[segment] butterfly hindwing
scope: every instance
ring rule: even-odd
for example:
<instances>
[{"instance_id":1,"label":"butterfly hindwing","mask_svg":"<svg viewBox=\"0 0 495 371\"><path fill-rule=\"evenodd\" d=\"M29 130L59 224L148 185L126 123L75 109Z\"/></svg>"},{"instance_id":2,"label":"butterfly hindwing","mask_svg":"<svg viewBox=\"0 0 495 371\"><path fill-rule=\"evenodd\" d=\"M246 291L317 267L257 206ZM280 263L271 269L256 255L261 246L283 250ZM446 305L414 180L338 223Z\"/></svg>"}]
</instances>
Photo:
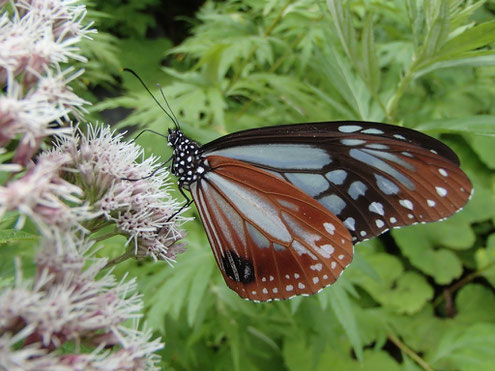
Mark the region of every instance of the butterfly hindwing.
<instances>
[{"instance_id":1,"label":"butterfly hindwing","mask_svg":"<svg viewBox=\"0 0 495 371\"><path fill-rule=\"evenodd\" d=\"M335 281L353 258L353 246L349 232L339 219L314 199L296 187L275 175L244 162L220 156L206 156L209 169L201 179L191 185L191 194L198 208L217 262L228 286L244 298L259 301L288 298L300 294L313 294Z\"/></svg>"}]
</instances>

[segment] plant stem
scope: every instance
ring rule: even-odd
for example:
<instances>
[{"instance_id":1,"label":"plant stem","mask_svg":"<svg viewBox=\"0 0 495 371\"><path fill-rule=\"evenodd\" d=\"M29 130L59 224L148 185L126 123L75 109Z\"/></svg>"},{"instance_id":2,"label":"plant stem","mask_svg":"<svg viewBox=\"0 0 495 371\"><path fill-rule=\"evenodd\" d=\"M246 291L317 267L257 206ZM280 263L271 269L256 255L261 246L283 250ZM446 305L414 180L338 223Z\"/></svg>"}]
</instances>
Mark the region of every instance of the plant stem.
<instances>
[{"instance_id":1,"label":"plant stem","mask_svg":"<svg viewBox=\"0 0 495 371\"><path fill-rule=\"evenodd\" d=\"M120 263L134 256L133 250L132 248L128 248L122 255L109 261L103 268L104 269L111 267Z\"/></svg>"},{"instance_id":2,"label":"plant stem","mask_svg":"<svg viewBox=\"0 0 495 371\"><path fill-rule=\"evenodd\" d=\"M414 73L416 72L416 68L418 64L418 62L416 59L411 65L406 73L401 80L399 84L396 92L390 101L388 105L387 115L392 122L396 122L396 113L398 106L399 102L403 95L410 82L413 78Z\"/></svg>"},{"instance_id":3,"label":"plant stem","mask_svg":"<svg viewBox=\"0 0 495 371\"><path fill-rule=\"evenodd\" d=\"M444 292L447 295L451 295L462 287L466 284L470 282L480 275L485 271L495 266L495 260L485 266L469 274L451 286L445 289ZM445 295L437 297L433 303L433 306L436 307L445 299Z\"/></svg>"},{"instance_id":4,"label":"plant stem","mask_svg":"<svg viewBox=\"0 0 495 371\"><path fill-rule=\"evenodd\" d=\"M405 353L413 360L425 370L428 371L433 371L433 368L422 358L398 338L393 335L389 333L387 333L387 338L393 343L401 350Z\"/></svg>"}]
</instances>

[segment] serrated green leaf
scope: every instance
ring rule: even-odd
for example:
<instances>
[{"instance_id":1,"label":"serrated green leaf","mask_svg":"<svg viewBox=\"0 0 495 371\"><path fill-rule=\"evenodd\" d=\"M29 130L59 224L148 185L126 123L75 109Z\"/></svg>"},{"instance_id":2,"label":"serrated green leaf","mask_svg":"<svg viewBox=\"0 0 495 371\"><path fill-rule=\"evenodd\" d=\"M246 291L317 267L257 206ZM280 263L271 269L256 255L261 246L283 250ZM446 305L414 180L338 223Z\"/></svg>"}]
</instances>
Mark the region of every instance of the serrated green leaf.
<instances>
[{"instance_id":1,"label":"serrated green leaf","mask_svg":"<svg viewBox=\"0 0 495 371\"><path fill-rule=\"evenodd\" d=\"M418 274L413 272L403 272L403 267L398 259L387 254L382 253L378 253L368 257L368 261L380 275L381 281L374 281L363 275L355 274L352 278L356 283L362 287L377 301L388 308L399 313L414 313L420 310L433 295L433 291L424 278Z\"/></svg>"},{"instance_id":2,"label":"serrated green leaf","mask_svg":"<svg viewBox=\"0 0 495 371\"><path fill-rule=\"evenodd\" d=\"M356 60L355 56L357 55L356 48L356 42L355 35L349 8L348 6L344 9L341 1L327 0L327 6L332 16L333 22L342 46L344 49L348 58L352 61Z\"/></svg>"},{"instance_id":3,"label":"serrated green leaf","mask_svg":"<svg viewBox=\"0 0 495 371\"><path fill-rule=\"evenodd\" d=\"M447 41L439 51L435 57L435 59L441 60L450 59L465 52L477 49L489 45L495 41L495 21L492 21L476 25L466 30L458 35Z\"/></svg>"},{"instance_id":4,"label":"serrated green leaf","mask_svg":"<svg viewBox=\"0 0 495 371\"><path fill-rule=\"evenodd\" d=\"M454 59L444 60L440 61L436 61L430 60L418 67L414 74L414 78L418 78L423 75L432 71L437 70L444 68L459 67L473 67L490 66L495 65L495 52L490 50L486 51L484 50L478 51L468 52L458 56Z\"/></svg>"},{"instance_id":5,"label":"serrated green leaf","mask_svg":"<svg viewBox=\"0 0 495 371\"><path fill-rule=\"evenodd\" d=\"M455 299L457 314L453 320L457 323L461 323L464 325L470 325L479 322L495 322L495 296L492 290L479 284L470 284L461 288L458 292Z\"/></svg>"},{"instance_id":6,"label":"serrated green leaf","mask_svg":"<svg viewBox=\"0 0 495 371\"><path fill-rule=\"evenodd\" d=\"M485 366L491 364L495 364L495 354L492 349L495 349L495 325L492 323L477 323L466 329L450 327L440 341L436 350L428 359L434 368L439 369L443 369L452 367L463 370L481 370Z\"/></svg>"},{"instance_id":7,"label":"serrated green leaf","mask_svg":"<svg viewBox=\"0 0 495 371\"><path fill-rule=\"evenodd\" d=\"M368 87L375 93L377 93L380 87L380 68L375 48L373 25L373 21L371 16L368 16L366 20L362 35L362 52L363 60L362 67L364 78L367 83Z\"/></svg>"},{"instance_id":8,"label":"serrated green leaf","mask_svg":"<svg viewBox=\"0 0 495 371\"><path fill-rule=\"evenodd\" d=\"M428 2L429 6L425 6L427 18L429 20L427 23L428 31L420 58L424 58L427 60L436 54L444 44L447 39L449 32L449 0L440 0L435 2Z\"/></svg>"},{"instance_id":9,"label":"serrated green leaf","mask_svg":"<svg viewBox=\"0 0 495 371\"><path fill-rule=\"evenodd\" d=\"M436 239L431 231L423 228L427 226L413 226L398 230L393 230L392 234L396 242L405 256L408 257L412 264L423 272L433 277L438 284L447 284L451 282L462 274L462 264L459 258L452 252L446 249L435 249L435 245L439 242L443 241L443 236L436 235Z\"/></svg>"},{"instance_id":10,"label":"serrated green leaf","mask_svg":"<svg viewBox=\"0 0 495 371\"><path fill-rule=\"evenodd\" d=\"M435 120L419 123L414 129L429 133L465 133L481 135L492 137L495 136L495 115L476 115L478 116L473 116L461 118L456 118Z\"/></svg>"}]
</instances>

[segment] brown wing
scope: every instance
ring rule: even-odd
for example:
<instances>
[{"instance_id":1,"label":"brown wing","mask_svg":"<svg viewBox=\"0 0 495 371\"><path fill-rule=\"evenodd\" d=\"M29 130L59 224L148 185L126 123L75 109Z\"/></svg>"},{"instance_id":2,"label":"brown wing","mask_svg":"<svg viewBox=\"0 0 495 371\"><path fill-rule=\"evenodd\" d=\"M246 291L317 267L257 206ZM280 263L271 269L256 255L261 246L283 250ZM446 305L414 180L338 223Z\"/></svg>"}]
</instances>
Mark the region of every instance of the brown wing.
<instances>
[{"instance_id":1,"label":"brown wing","mask_svg":"<svg viewBox=\"0 0 495 371\"><path fill-rule=\"evenodd\" d=\"M228 286L244 298L257 301L267 301L275 299L285 299L298 295L311 295L334 282L353 258L353 246L349 232L339 219L314 199L291 184L268 172L243 162L220 156L207 156L210 169L202 179L191 185L191 193L199 211L217 262Z\"/></svg>"}]
</instances>

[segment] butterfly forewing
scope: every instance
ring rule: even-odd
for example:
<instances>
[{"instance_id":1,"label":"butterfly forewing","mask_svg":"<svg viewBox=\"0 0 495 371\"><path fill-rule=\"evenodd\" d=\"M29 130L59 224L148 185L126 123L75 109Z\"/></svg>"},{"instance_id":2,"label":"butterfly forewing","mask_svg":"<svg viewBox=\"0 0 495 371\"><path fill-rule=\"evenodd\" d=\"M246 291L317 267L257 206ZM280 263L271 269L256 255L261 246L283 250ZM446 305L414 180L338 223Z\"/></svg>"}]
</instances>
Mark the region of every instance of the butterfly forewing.
<instances>
[{"instance_id":1,"label":"butterfly forewing","mask_svg":"<svg viewBox=\"0 0 495 371\"><path fill-rule=\"evenodd\" d=\"M244 298L259 301L288 298L300 294L313 294L335 281L352 259L353 249L350 233L340 220L313 198L277 175L243 162L220 156L206 156L209 169L201 179L191 185L191 193L197 205L218 265L228 286Z\"/></svg>"},{"instance_id":2,"label":"butterfly forewing","mask_svg":"<svg viewBox=\"0 0 495 371\"><path fill-rule=\"evenodd\" d=\"M390 125L360 122L344 123L319 123L257 129L236 133L213 142L204 147L207 155L222 155L252 164L292 184L320 203L343 222L350 232L354 241L359 241L376 236L391 228L422 222L436 221L448 217L464 206L470 196L472 188L470 181L459 167L457 156L447 146L432 138L415 131Z\"/></svg>"}]
</instances>

